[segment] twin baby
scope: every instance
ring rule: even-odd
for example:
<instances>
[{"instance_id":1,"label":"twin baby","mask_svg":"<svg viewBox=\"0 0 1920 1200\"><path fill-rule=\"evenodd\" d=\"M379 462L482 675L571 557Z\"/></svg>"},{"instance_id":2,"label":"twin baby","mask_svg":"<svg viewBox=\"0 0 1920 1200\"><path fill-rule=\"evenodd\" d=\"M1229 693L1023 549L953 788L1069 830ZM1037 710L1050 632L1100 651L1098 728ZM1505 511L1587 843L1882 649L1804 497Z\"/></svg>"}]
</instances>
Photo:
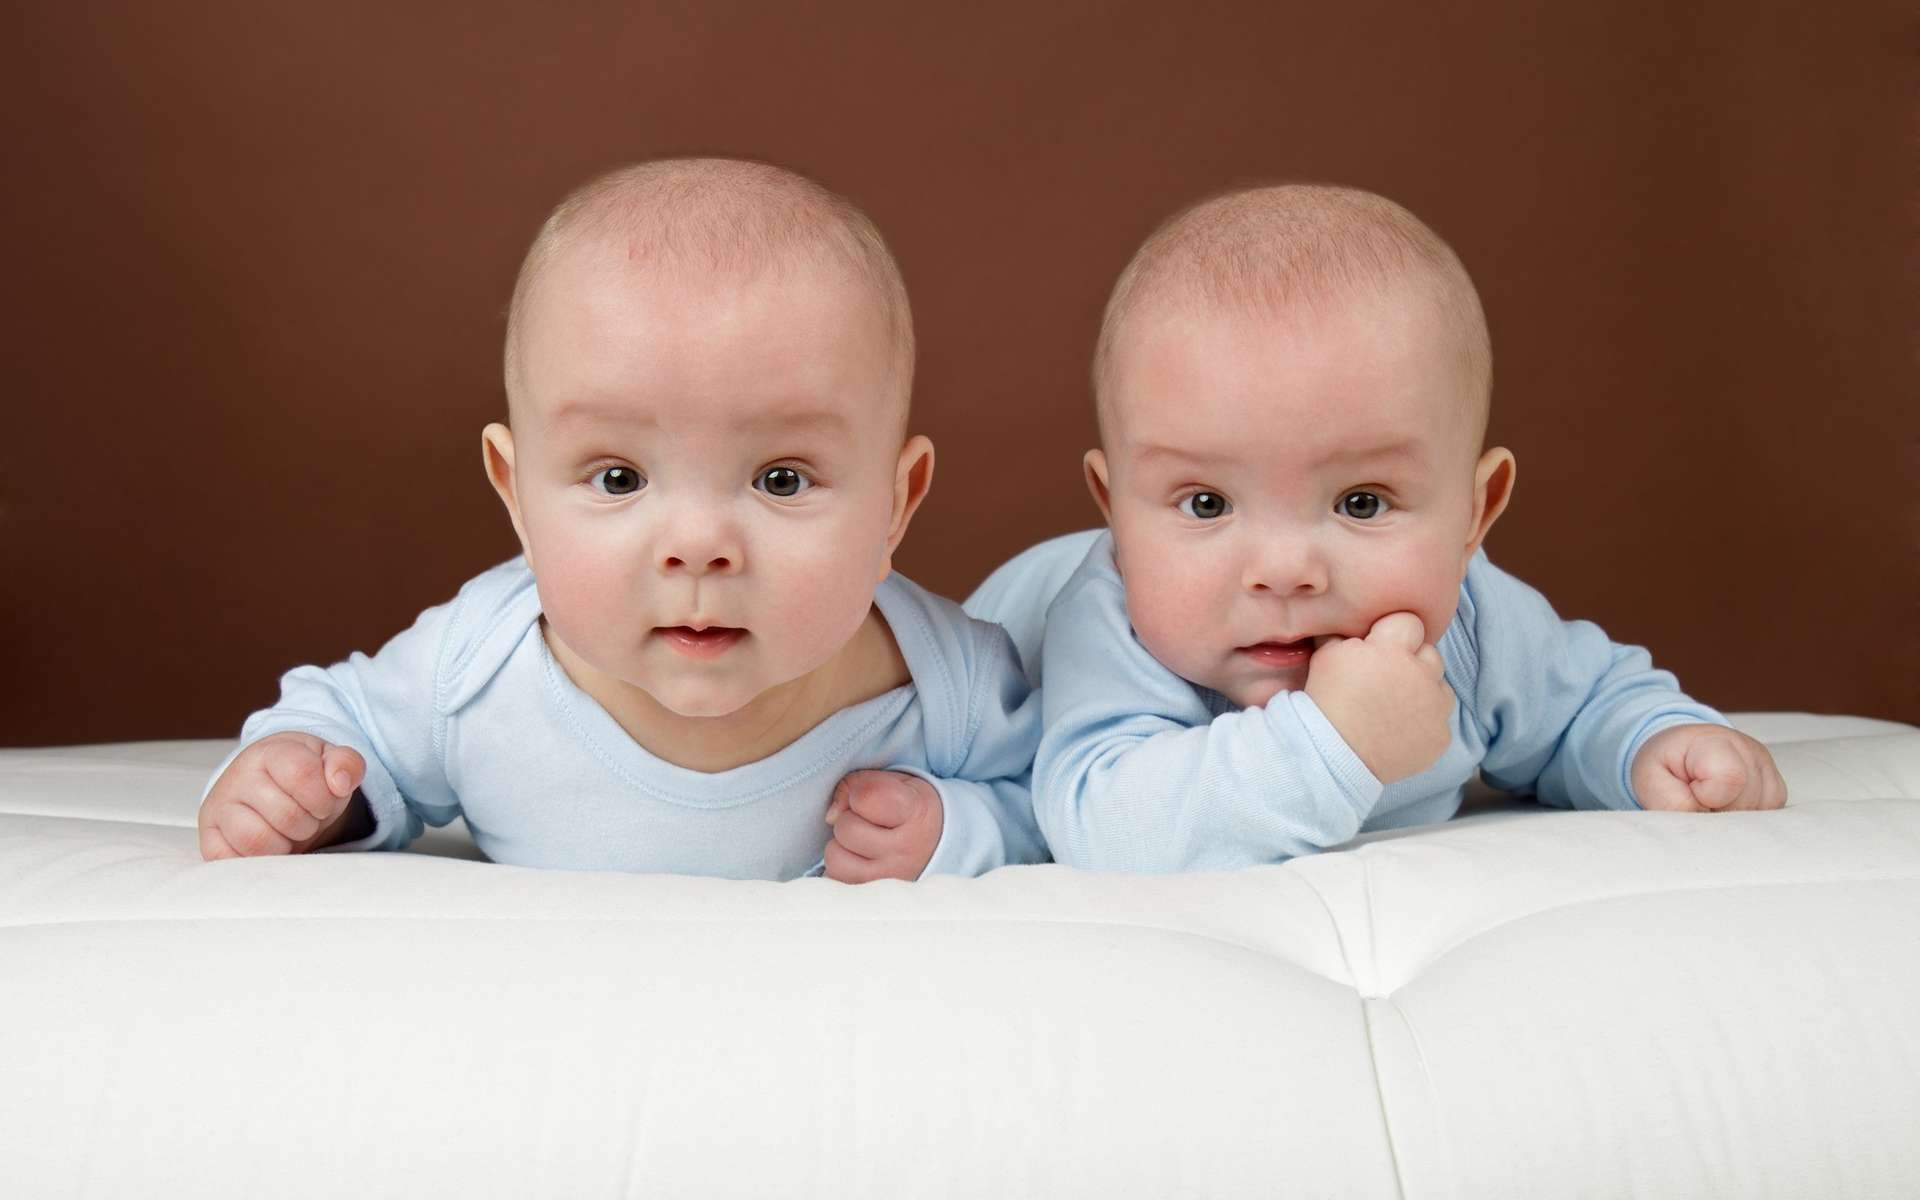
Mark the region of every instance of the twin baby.
<instances>
[{"instance_id":1,"label":"twin baby","mask_svg":"<svg viewBox=\"0 0 1920 1200\"><path fill-rule=\"evenodd\" d=\"M1085 455L1085 477L1108 525L1051 604L1032 684L1008 633L893 573L890 563L933 479L933 445L907 432L915 343L902 275L874 225L846 200L791 172L758 163L698 159L649 162L594 180L556 208L528 252L512 297L504 355L509 421L483 430L483 460L525 554L476 578L373 655L287 673L277 705L252 715L203 797L198 830L206 858L397 847L459 815L490 859L519 865L785 879L816 872L847 882L979 872L1049 858L1088 868L1167 872L1273 862L1343 843L1361 831L1448 819L1473 775L1561 807L1702 811L1779 808L1785 790L1767 750L1590 623L1561 621L1540 594L1492 565L1479 547L1511 497L1516 463L1507 449L1483 449L1491 386L1489 338L1474 287L1453 251L1405 208L1366 192L1307 185L1240 190L1188 208L1151 236L1114 286L1094 359L1101 448Z\"/></svg>"}]
</instances>

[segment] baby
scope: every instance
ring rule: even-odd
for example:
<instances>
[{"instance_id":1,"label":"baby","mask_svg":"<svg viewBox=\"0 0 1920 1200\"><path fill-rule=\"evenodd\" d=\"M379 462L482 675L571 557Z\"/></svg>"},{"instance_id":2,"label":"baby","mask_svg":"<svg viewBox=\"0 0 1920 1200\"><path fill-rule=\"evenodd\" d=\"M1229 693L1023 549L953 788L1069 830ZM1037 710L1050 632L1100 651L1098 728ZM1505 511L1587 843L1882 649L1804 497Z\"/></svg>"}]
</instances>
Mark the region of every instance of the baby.
<instances>
[{"instance_id":1,"label":"baby","mask_svg":"<svg viewBox=\"0 0 1920 1200\"><path fill-rule=\"evenodd\" d=\"M1107 308L1093 369L1102 447L1085 455L1085 478L1109 525L1048 609L1040 663L1045 728L1033 776L1038 821L1059 861L1095 868L1153 871L1237 867L1311 853L1369 831L1448 819L1477 770L1496 786L1566 807L1711 811L1781 807L1785 788L1766 748L1687 695L1638 648L1613 644L1591 623L1560 620L1542 595L1492 565L1479 547L1512 495L1516 459L1506 448L1482 449L1491 397L1491 349L1478 295L1454 252L1406 209L1370 193L1320 186L1281 186L1224 194L1177 215L1149 238L1120 277Z\"/></svg>"},{"instance_id":2,"label":"baby","mask_svg":"<svg viewBox=\"0 0 1920 1200\"><path fill-rule=\"evenodd\" d=\"M871 222L847 201L789 171L747 161L692 159L645 162L585 185L554 210L526 256L511 300L504 357L509 422L484 428L483 459L525 555L479 575L372 656L287 673L278 705L247 718L238 751L214 774L198 815L204 857L403 847L423 830L461 815L490 859L523 865L784 879L819 870L839 881L975 872L1045 858L1026 787L1039 711L1007 634L891 572L891 559L929 487L935 455L927 437L906 435L914 350L908 299L896 264Z\"/></svg>"}]
</instances>

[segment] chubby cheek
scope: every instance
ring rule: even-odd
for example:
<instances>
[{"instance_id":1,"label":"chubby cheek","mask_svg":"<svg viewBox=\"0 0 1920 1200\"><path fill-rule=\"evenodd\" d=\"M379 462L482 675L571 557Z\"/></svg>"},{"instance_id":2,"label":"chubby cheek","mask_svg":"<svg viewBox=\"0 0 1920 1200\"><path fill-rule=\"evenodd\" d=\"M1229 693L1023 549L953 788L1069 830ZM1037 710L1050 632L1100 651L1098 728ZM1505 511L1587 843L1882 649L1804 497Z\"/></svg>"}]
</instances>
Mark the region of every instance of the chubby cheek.
<instances>
[{"instance_id":1,"label":"chubby cheek","mask_svg":"<svg viewBox=\"0 0 1920 1200\"><path fill-rule=\"evenodd\" d=\"M748 572L752 578L754 632L768 652L797 675L822 664L854 637L872 605L884 548L884 528L875 536L860 523L850 522L797 535L791 530L770 531L756 539Z\"/></svg>"},{"instance_id":2,"label":"chubby cheek","mask_svg":"<svg viewBox=\"0 0 1920 1200\"><path fill-rule=\"evenodd\" d=\"M634 627L638 617L635 605L644 560L638 556L638 548L619 545L619 540L563 522L542 528L529 521L532 563L545 618L567 644L590 659L605 658L604 651L630 646L646 631Z\"/></svg>"},{"instance_id":3,"label":"chubby cheek","mask_svg":"<svg viewBox=\"0 0 1920 1200\"><path fill-rule=\"evenodd\" d=\"M1224 606L1232 594L1232 581L1204 556L1178 555L1170 548L1142 544L1146 539L1132 539L1123 543L1116 531L1116 561L1122 573L1130 622L1145 648L1164 666L1191 681L1212 685L1207 677L1217 660L1216 633L1221 626Z\"/></svg>"},{"instance_id":4,"label":"chubby cheek","mask_svg":"<svg viewBox=\"0 0 1920 1200\"><path fill-rule=\"evenodd\" d=\"M1453 619L1458 603L1461 566L1459 555L1447 548L1418 548L1380 556L1369 563L1369 570L1353 581L1357 585L1348 598L1355 628L1344 632L1363 637L1371 623L1393 612L1411 612L1421 619L1427 644L1437 643Z\"/></svg>"}]
</instances>

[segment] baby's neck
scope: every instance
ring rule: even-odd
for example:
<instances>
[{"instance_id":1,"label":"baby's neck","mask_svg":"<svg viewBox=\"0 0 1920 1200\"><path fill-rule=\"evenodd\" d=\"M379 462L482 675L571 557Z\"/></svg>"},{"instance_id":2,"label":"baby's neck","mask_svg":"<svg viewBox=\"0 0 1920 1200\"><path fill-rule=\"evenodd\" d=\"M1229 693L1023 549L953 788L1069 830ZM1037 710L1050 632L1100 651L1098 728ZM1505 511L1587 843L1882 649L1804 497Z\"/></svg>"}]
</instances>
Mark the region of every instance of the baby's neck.
<instances>
[{"instance_id":1,"label":"baby's neck","mask_svg":"<svg viewBox=\"0 0 1920 1200\"><path fill-rule=\"evenodd\" d=\"M712 774L755 762L779 752L834 713L910 682L910 675L892 632L876 608L871 610L855 636L827 663L796 679L767 690L736 712L716 717L686 717L671 711L637 688L610 680L602 682L558 638L546 637L556 661L583 691L592 696L641 747L660 760L691 770Z\"/></svg>"}]
</instances>

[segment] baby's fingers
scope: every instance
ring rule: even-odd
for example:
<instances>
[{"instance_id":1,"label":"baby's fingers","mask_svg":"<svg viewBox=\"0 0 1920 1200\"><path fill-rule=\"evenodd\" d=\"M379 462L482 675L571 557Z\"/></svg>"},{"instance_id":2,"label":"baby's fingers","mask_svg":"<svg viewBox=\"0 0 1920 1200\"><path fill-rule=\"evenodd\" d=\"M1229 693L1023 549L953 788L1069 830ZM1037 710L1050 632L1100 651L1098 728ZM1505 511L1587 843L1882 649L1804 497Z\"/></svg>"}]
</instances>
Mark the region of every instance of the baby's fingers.
<instances>
[{"instance_id":1,"label":"baby's fingers","mask_svg":"<svg viewBox=\"0 0 1920 1200\"><path fill-rule=\"evenodd\" d=\"M1685 764L1693 796L1702 808L1717 811L1734 806L1748 789L1751 772L1745 757L1730 737L1710 737L1697 738L1688 749Z\"/></svg>"},{"instance_id":2,"label":"baby's fingers","mask_svg":"<svg viewBox=\"0 0 1920 1200\"><path fill-rule=\"evenodd\" d=\"M233 803L224 806L215 817L214 827L232 850L239 856L247 857L291 854L292 841L274 829L264 817L247 804Z\"/></svg>"},{"instance_id":3,"label":"baby's fingers","mask_svg":"<svg viewBox=\"0 0 1920 1200\"><path fill-rule=\"evenodd\" d=\"M887 828L897 827L918 813L925 803L925 797L918 789L924 782L899 772L870 770L852 773L844 781L849 810L871 823Z\"/></svg>"},{"instance_id":4,"label":"baby's fingers","mask_svg":"<svg viewBox=\"0 0 1920 1200\"><path fill-rule=\"evenodd\" d=\"M1687 782L1679 778L1666 769L1662 768L1635 781L1636 798L1644 811L1696 812L1702 809Z\"/></svg>"},{"instance_id":5,"label":"baby's fingers","mask_svg":"<svg viewBox=\"0 0 1920 1200\"><path fill-rule=\"evenodd\" d=\"M1784 780L1769 755L1762 765L1762 780L1763 788L1758 807L1762 810L1774 810L1784 807L1787 799Z\"/></svg>"},{"instance_id":6,"label":"baby's fingers","mask_svg":"<svg viewBox=\"0 0 1920 1200\"><path fill-rule=\"evenodd\" d=\"M348 788L344 795L335 792L327 779L328 754L335 749L344 750L357 764L360 757L349 749L329 747L323 742L317 748L290 742L273 747L272 752L264 756L262 764L270 785L245 798L248 803L255 803L258 795L276 790L305 810L318 822L329 821L340 812L352 789ZM279 827L278 812L280 805L269 796L262 810ZM332 766L336 772L347 771L345 761L335 759Z\"/></svg>"},{"instance_id":7,"label":"baby's fingers","mask_svg":"<svg viewBox=\"0 0 1920 1200\"><path fill-rule=\"evenodd\" d=\"M832 841L864 859L875 860L886 857L893 849L898 836L893 830L881 827L850 811L842 814L834 824Z\"/></svg>"},{"instance_id":8,"label":"baby's fingers","mask_svg":"<svg viewBox=\"0 0 1920 1200\"><path fill-rule=\"evenodd\" d=\"M1436 648L1431 645L1423 645L1415 656L1416 660L1428 673L1431 677L1437 680L1444 678L1444 663Z\"/></svg>"},{"instance_id":9,"label":"baby's fingers","mask_svg":"<svg viewBox=\"0 0 1920 1200\"><path fill-rule=\"evenodd\" d=\"M365 775L365 762L361 755L351 747L340 745L329 745L323 755L322 770L323 778L331 794L341 800L350 799L355 789L359 787Z\"/></svg>"},{"instance_id":10,"label":"baby's fingers","mask_svg":"<svg viewBox=\"0 0 1920 1200\"><path fill-rule=\"evenodd\" d=\"M241 857L217 828L211 825L202 825L199 830L199 841L203 859L210 862L224 859Z\"/></svg>"},{"instance_id":11,"label":"baby's fingers","mask_svg":"<svg viewBox=\"0 0 1920 1200\"><path fill-rule=\"evenodd\" d=\"M1365 639L1370 644L1400 648L1410 652L1419 651L1425 640L1425 633L1423 624L1418 616L1410 612L1397 612L1387 614L1373 623Z\"/></svg>"},{"instance_id":12,"label":"baby's fingers","mask_svg":"<svg viewBox=\"0 0 1920 1200\"><path fill-rule=\"evenodd\" d=\"M879 864L855 853L840 843L837 839L828 841L824 851L825 875L829 879L845 883L865 883L881 877L882 871Z\"/></svg>"}]
</instances>

